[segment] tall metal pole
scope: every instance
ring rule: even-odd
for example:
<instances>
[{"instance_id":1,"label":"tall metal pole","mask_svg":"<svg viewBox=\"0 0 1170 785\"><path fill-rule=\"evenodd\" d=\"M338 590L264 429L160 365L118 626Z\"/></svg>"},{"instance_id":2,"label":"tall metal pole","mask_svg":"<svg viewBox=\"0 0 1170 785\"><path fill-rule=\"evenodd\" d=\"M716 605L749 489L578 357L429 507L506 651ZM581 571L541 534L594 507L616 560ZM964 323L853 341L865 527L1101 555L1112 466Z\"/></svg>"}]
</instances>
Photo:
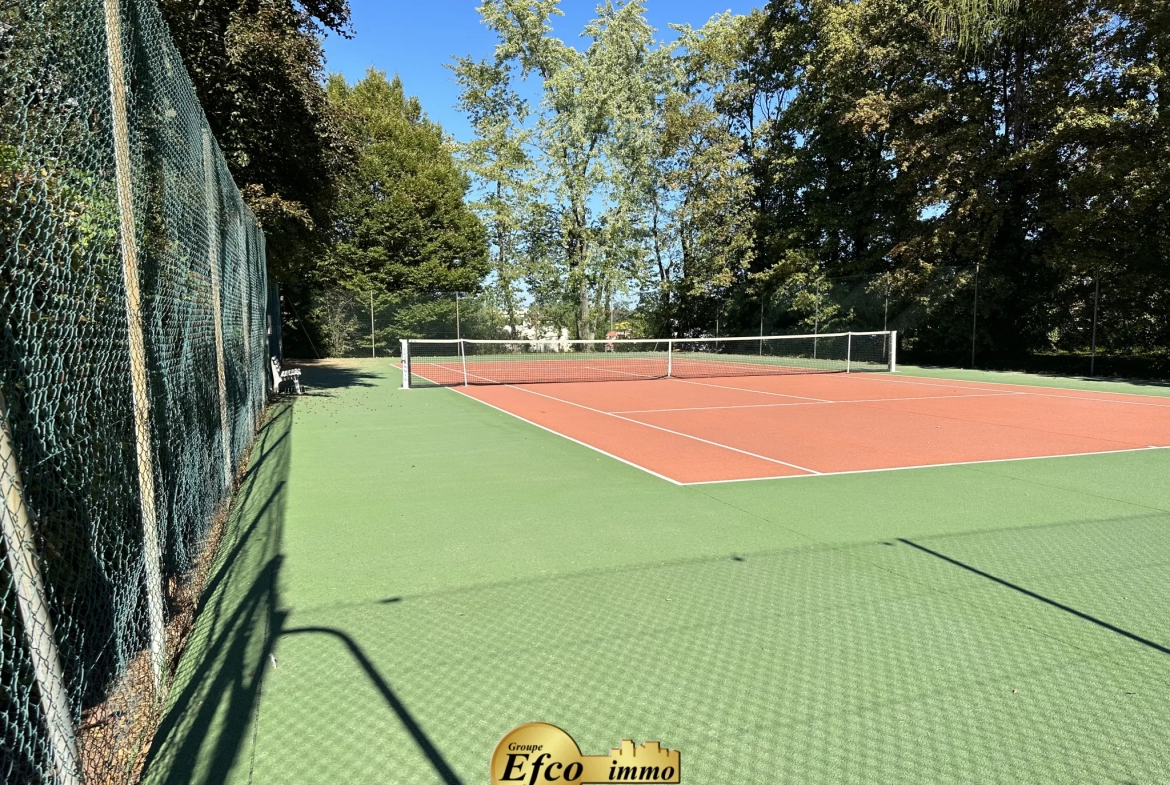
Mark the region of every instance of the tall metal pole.
<instances>
[{"instance_id":1,"label":"tall metal pole","mask_svg":"<svg viewBox=\"0 0 1170 785\"><path fill-rule=\"evenodd\" d=\"M1094 278L1095 282L1094 305L1092 324L1091 349L1091 361L1090 376L1095 376L1096 339L1098 318L1099 300L1099 266L1095 271Z\"/></svg>"},{"instance_id":2,"label":"tall metal pole","mask_svg":"<svg viewBox=\"0 0 1170 785\"><path fill-rule=\"evenodd\" d=\"M885 291L883 325L883 332L888 332L888 314L889 298L891 285L889 273L886 273L886 281L887 285Z\"/></svg>"},{"instance_id":3,"label":"tall metal pole","mask_svg":"<svg viewBox=\"0 0 1170 785\"><path fill-rule=\"evenodd\" d=\"M210 131L204 127L202 136L204 167L205 205L208 229L208 262L210 273L213 327L216 355L223 468L225 489L233 485L232 433L229 421L229 411L226 386L226 354L224 345L221 284L220 279L221 251L220 246L222 238L214 153Z\"/></svg>"},{"instance_id":4,"label":"tall metal pole","mask_svg":"<svg viewBox=\"0 0 1170 785\"><path fill-rule=\"evenodd\" d=\"M461 328L460 305L459 291L455 291L456 311L457 340L461 340Z\"/></svg>"},{"instance_id":5,"label":"tall metal pole","mask_svg":"<svg viewBox=\"0 0 1170 785\"><path fill-rule=\"evenodd\" d=\"M104 0L108 74L111 91L111 108L116 186L120 223L120 246L126 302L127 328L140 512L143 535L143 554L151 662L157 696L161 691L166 663L165 605L163 599L161 542L157 515L149 389L137 252L137 230L134 210L127 99L127 85L122 40L121 4L119 0Z\"/></svg>"},{"instance_id":6,"label":"tall metal pole","mask_svg":"<svg viewBox=\"0 0 1170 785\"><path fill-rule=\"evenodd\" d=\"M374 309L374 295L371 290L370 297L370 307L371 337L371 357L376 359L375 336Z\"/></svg>"},{"instance_id":7,"label":"tall metal pole","mask_svg":"<svg viewBox=\"0 0 1170 785\"><path fill-rule=\"evenodd\" d=\"M979 273L980 266L977 260L975 268L974 297L972 331L971 356L971 368L975 369L976 343L977 315L978 311Z\"/></svg>"},{"instance_id":8,"label":"tall metal pole","mask_svg":"<svg viewBox=\"0 0 1170 785\"><path fill-rule=\"evenodd\" d=\"M818 346L819 322L820 298L820 282L819 278L815 285L814 326L814 337L813 358L816 359Z\"/></svg>"},{"instance_id":9,"label":"tall metal pole","mask_svg":"<svg viewBox=\"0 0 1170 785\"><path fill-rule=\"evenodd\" d=\"M761 292L760 309L760 317L759 334L760 338L759 345L759 355L762 356L762 348L763 344L762 342L764 331L764 297Z\"/></svg>"}]
</instances>

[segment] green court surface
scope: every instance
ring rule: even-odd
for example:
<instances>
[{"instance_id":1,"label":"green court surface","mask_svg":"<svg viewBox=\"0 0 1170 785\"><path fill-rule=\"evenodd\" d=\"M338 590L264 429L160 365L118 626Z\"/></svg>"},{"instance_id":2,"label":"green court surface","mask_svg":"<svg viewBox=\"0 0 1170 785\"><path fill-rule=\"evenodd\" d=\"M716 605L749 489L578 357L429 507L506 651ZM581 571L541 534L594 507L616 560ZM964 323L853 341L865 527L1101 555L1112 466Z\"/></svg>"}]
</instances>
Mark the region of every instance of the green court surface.
<instances>
[{"instance_id":1,"label":"green court surface","mask_svg":"<svg viewBox=\"0 0 1170 785\"><path fill-rule=\"evenodd\" d=\"M1170 450L836 476L678 487L445 389L401 391L399 372L385 360L320 363L304 369L308 395L279 404L262 430L147 765L147 783L404 783L487 783L489 755L502 734L523 722L547 721L568 730L586 754L601 754L627 737L680 749L684 783L1156 783L1170 779ZM1166 388L953 371L956 378L1166 394Z\"/></svg>"}]
</instances>

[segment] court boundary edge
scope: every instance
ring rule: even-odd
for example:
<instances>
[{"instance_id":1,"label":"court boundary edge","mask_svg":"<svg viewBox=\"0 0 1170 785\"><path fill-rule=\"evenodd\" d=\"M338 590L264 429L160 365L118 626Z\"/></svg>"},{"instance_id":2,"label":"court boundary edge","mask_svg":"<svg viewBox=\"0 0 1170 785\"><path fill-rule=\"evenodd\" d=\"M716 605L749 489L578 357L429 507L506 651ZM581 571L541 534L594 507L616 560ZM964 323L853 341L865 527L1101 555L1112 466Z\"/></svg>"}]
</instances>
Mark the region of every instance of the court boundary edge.
<instances>
[{"instance_id":1,"label":"court boundary edge","mask_svg":"<svg viewBox=\"0 0 1170 785\"><path fill-rule=\"evenodd\" d=\"M456 387L446 387L467 400L471 400L519 420L527 424L591 450L612 459L680 487L687 484L658 473L650 469L615 455L595 446L566 435L555 430L532 421L520 415L489 403L469 394L463 392Z\"/></svg>"}]
</instances>

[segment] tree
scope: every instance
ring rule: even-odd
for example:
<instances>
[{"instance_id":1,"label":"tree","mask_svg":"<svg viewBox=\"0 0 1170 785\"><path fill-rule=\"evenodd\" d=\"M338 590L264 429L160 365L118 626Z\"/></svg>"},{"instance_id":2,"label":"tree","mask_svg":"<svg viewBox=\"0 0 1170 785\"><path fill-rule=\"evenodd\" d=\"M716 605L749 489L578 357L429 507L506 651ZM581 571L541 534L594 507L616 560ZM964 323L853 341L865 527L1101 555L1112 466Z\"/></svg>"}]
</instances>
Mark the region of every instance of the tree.
<instances>
[{"instance_id":1,"label":"tree","mask_svg":"<svg viewBox=\"0 0 1170 785\"><path fill-rule=\"evenodd\" d=\"M426 118L417 99L406 96L400 79L387 80L385 73L371 69L363 79L350 87L340 75L331 76L327 86L329 102L356 146L356 162L343 181L333 218L334 245L323 258L316 275L321 285L387 292L469 292L477 290L489 269L484 226L463 200L470 185L440 127Z\"/></svg>"},{"instance_id":2,"label":"tree","mask_svg":"<svg viewBox=\"0 0 1170 785\"><path fill-rule=\"evenodd\" d=\"M518 96L513 87L507 62L485 60L479 61L466 57L457 59L452 69L461 87L459 108L467 114L475 133L473 141L460 146L462 160L481 186L481 197L472 204L488 227L493 251L493 273L506 312L509 328L514 335L518 322L517 307L520 281L526 274L520 251L524 242L522 228L525 215L535 198L533 163L527 151L533 135L524 125L529 109L527 102Z\"/></svg>"},{"instance_id":3,"label":"tree","mask_svg":"<svg viewBox=\"0 0 1170 785\"><path fill-rule=\"evenodd\" d=\"M267 236L270 271L277 280L296 283L306 275L320 249L327 243L332 203L348 157L346 141L329 112L322 83L324 65L320 37L325 30L344 35L349 33L349 8L346 0L200 0L160 0L160 7L196 89L202 107L243 195L262 223Z\"/></svg>"},{"instance_id":4,"label":"tree","mask_svg":"<svg viewBox=\"0 0 1170 785\"><path fill-rule=\"evenodd\" d=\"M592 338L593 326L590 316L591 287L601 276L593 275L589 263L613 257L592 248L599 227L594 219L595 201L601 196L608 178L603 152L615 118L625 110L627 97L637 89L638 64L652 42L652 31L645 21L642 0L634 0L617 7L608 0L598 8L598 17L587 25L584 34L591 41L584 53L551 36L551 16L560 15L559 0L486 0L478 9L486 25L500 37L495 56L497 64L516 64L521 79L534 75L541 80L542 98L535 134L549 191L559 199L565 267L565 288L577 301L576 335Z\"/></svg>"},{"instance_id":5,"label":"tree","mask_svg":"<svg viewBox=\"0 0 1170 785\"><path fill-rule=\"evenodd\" d=\"M779 284L798 276L881 274L912 290L945 266L981 267L978 347L1018 355L1088 343L1091 283L1102 269L1125 282L1128 315L1117 314L1111 323L1129 322L1130 342L1154 346L1153 329L1140 338L1138 324L1165 324L1163 299L1155 295L1159 266L1165 286L1166 126L1159 121L1160 51L1165 51L1165 6L1143 3L1099 3L1092 0L1032 0L1010 3L957 2L928 6L901 0L773 0L759 48L745 67L776 86L777 113L769 127L757 177L761 210L759 275L771 274ZM933 350L970 348L973 298L968 290L964 306L940 315L931 338ZM954 26L978 18L978 36ZM953 23L939 25L941 7L949 9ZM966 272L956 280L971 288L974 277Z\"/></svg>"}]
</instances>

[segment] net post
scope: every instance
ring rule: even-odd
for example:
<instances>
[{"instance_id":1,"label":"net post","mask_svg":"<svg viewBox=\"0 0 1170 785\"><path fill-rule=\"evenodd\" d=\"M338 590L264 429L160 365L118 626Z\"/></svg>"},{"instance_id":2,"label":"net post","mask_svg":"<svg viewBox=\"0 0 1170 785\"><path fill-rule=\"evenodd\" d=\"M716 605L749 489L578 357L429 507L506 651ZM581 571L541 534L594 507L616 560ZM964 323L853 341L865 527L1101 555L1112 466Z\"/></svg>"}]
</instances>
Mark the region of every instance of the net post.
<instances>
[{"instance_id":1,"label":"net post","mask_svg":"<svg viewBox=\"0 0 1170 785\"><path fill-rule=\"evenodd\" d=\"M120 0L104 0L107 66L111 95L111 112L116 191L120 224L119 229L127 325L140 513L143 531L145 576L151 661L156 695L161 693L166 662L166 638L162 578L162 558L157 515L154 476L154 455L151 430L151 405L146 367L146 354L137 253L137 232L134 209L124 55Z\"/></svg>"},{"instance_id":2,"label":"net post","mask_svg":"<svg viewBox=\"0 0 1170 785\"><path fill-rule=\"evenodd\" d=\"M220 269L220 245L219 214L212 142L209 129L203 128L202 133L204 168L205 204L208 232L208 260L210 271L213 329L215 345L221 436L224 467L224 487L230 489L233 483L231 440L227 401L224 341L223 337Z\"/></svg>"},{"instance_id":3,"label":"net post","mask_svg":"<svg viewBox=\"0 0 1170 785\"><path fill-rule=\"evenodd\" d=\"M81 776L76 737L72 721L63 668L45 595L44 581L34 547L34 532L26 503L4 397L0 391L0 512L0 526L10 572L40 699L41 708L48 733L56 782L66 785L81 785Z\"/></svg>"},{"instance_id":4,"label":"net post","mask_svg":"<svg viewBox=\"0 0 1170 785\"><path fill-rule=\"evenodd\" d=\"M887 338L889 341L889 363L888 370L892 373L897 371L897 330L889 331Z\"/></svg>"},{"instance_id":5,"label":"net post","mask_svg":"<svg viewBox=\"0 0 1170 785\"><path fill-rule=\"evenodd\" d=\"M468 387L468 377L464 339L460 338L458 341L463 373L463 385Z\"/></svg>"},{"instance_id":6,"label":"net post","mask_svg":"<svg viewBox=\"0 0 1170 785\"><path fill-rule=\"evenodd\" d=\"M666 375L669 379L672 375L673 344L674 343L673 339L668 339L667 342L667 371Z\"/></svg>"},{"instance_id":7,"label":"net post","mask_svg":"<svg viewBox=\"0 0 1170 785\"><path fill-rule=\"evenodd\" d=\"M410 359L410 343L409 339L400 339L401 349L402 389L407 390L412 389L411 384Z\"/></svg>"},{"instance_id":8,"label":"net post","mask_svg":"<svg viewBox=\"0 0 1170 785\"><path fill-rule=\"evenodd\" d=\"M851 373L851 359L852 337L853 333L851 331L847 333L847 342L846 365L846 373Z\"/></svg>"}]
</instances>

